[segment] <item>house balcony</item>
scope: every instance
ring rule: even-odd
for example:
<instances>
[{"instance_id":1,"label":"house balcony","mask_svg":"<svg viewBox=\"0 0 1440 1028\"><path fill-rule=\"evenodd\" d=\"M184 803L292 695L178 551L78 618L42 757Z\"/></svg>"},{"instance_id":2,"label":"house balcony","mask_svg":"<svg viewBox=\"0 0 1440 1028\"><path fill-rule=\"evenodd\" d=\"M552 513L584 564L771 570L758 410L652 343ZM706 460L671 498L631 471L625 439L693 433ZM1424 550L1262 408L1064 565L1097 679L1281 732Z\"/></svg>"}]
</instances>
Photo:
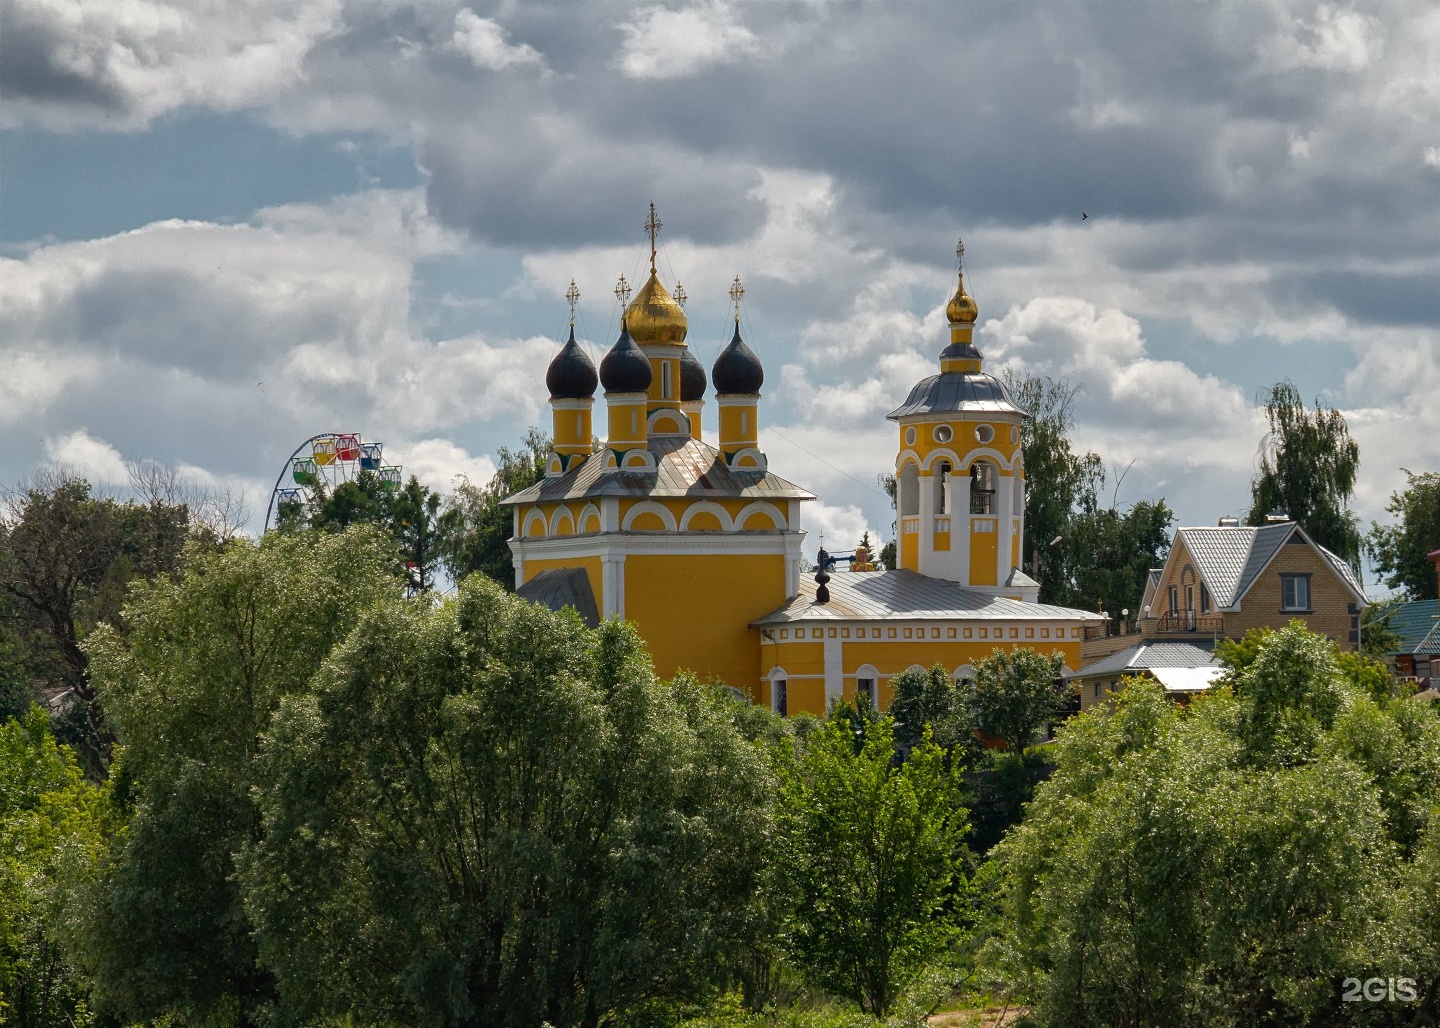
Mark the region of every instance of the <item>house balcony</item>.
<instances>
[{"instance_id":1,"label":"house balcony","mask_svg":"<svg viewBox=\"0 0 1440 1028\"><path fill-rule=\"evenodd\" d=\"M1220 637L1224 631L1224 615L1212 614L1201 615L1191 611L1180 611L1142 620L1140 624L1147 635L1189 635L1200 634Z\"/></svg>"}]
</instances>

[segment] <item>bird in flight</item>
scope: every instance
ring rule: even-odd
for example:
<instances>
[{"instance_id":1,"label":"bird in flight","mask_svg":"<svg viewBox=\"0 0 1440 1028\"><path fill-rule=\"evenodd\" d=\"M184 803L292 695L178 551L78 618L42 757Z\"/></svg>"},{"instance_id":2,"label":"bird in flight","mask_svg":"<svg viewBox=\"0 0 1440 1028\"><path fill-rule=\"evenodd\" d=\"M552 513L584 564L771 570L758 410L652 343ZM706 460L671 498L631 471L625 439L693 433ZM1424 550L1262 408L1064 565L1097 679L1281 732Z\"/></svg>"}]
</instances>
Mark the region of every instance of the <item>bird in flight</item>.
<instances>
[{"instance_id":1,"label":"bird in flight","mask_svg":"<svg viewBox=\"0 0 1440 1028\"><path fill-rule=\"evenodd\" d=\"M1088 218L1088 213L1083 211L1082 212L1082 220L1087 220Z\"/></svg>"}]
</instances>

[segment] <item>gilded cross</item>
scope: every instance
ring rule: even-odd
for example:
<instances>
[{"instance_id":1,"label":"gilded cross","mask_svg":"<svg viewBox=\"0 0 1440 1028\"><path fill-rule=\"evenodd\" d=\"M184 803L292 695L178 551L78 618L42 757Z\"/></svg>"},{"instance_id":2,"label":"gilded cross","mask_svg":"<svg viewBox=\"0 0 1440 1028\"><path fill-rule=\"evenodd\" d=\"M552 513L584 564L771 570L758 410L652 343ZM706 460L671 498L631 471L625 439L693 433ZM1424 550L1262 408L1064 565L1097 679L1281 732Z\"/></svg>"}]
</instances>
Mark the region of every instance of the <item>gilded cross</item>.
<instances>
[{"instance_id":1,"label":"gilded cross","mask_svg":"<svg viewBox=\"0 0 1440 1028\"><path fill-rule=\"evenodd\" d=\"M627 306L631 293L631 289L623 273L620 277L614 292L622 307Z\"/></svg>"},{"instance_id":2,"label":"gilded cross","mask_svg":"<svg viewBox=\"0 0 1440 1028\"><path fill-rule=\"evenodd\" d=\"M644 226L649 236L651 244L650 267L652 274L656 271L657 238L658 232L662 227L662 223L658 218L656 212L655 205L652 201L649 206L649 216Z\"/></svg>"},{"instance_id":3,"label":"gilded cross","mask_svg":"<svg viewBox=\"0 0 1440 1028\"><path fill-rule=\"evenodd\" d=\"M678 280L677 281L673 296L679 306L683 309L688 298L687 294Z\"/></svg>"},{"instance_id":4,"label":"gilded cross","mask_svg":"<svg viewBox=\"0 0 1440 1028\"><path fill-rule=\"evenodd\" d=\"M734 279L731 287L729 293L735 308L735 318L737 325L740 319L740 303L742 298L745 294L745 290L738 275Z\"/></svg>"},{"instance_id":5,"label":"gilded cross","mask_svg":"<svg viewBox=\"0 0 1440 1028\"><path fill-rule=\"evenodd\" d=\"M957 254L957 264L960 269L963 270L963 254L965 250L962 238L957 244L956 252Z\"/></svg>"},{"instance_id":6,"label":"gilded cross","mask_svg":"<svg viewBox=\"0 0 1440 1028\"><path fill-rule=\"evenodd\" d=\"M581 295L574 280L573 277L565 296L569 304L570 314L570 325L573 329L575 322L575 314L576 306Z\"/></svg>"}]
</instances>

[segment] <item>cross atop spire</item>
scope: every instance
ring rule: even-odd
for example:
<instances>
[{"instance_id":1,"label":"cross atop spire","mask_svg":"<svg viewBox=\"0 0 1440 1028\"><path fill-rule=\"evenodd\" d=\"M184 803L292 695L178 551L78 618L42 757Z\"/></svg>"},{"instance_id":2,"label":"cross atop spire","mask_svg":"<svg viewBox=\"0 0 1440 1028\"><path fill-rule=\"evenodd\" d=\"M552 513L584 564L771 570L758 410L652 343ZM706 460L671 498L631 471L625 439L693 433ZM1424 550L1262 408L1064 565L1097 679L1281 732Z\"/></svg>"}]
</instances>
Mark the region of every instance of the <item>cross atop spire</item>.
<instances>
[{"instance_id":1,"label":"cross atop spire","mask_svg":"<svg viewBox=\"0 0 1440 1028\"><path fill-rule=\"evenodd\" d=\"M570 311L570 325L573 329L575 322L575 314L576 306L581 295L574 280L573 277L565 296L568 302Z\"/></svg>"},{"instance_id":2,"label":"cross atop spire","mask_svg":"<svg viewBox=\"0 0 1440 1028\"><path fill-rule=\"evenodd\" d=\"M655 205L652 201L649 206L649 215L644 227L649 236L651 245L650 262L650 269L652 274L656 272L657 236L659 231L662 227L662 223L657 217Z\"/></svg>"},{"instance_id":3,"label":"cross atop spire","mask_svg":"<svg viewBox=\"0 0 1440 1028\"><path fill-rule=\"evenodd\" d=\"M741 300L745 294L745 290L738 275L734 279L731 287L728 291L734 305L735 315L735 320L738 326L740 318L740 304Z\"/></svg>"},{"instance_id":4,"label":"cross atop spire","mask_svg":"<svg viewBox=\"0 0 1440 1028\"><path fill-rule=\"evenodd\" d=\"M965 249L963 242L963 239L958 241L956 249L957 259L957 269L963 272L963 256Z\"/></svg>"},{"instance_id":5,"label":"cross atop spire","mask_svg":"<svg viewBox=\"0 0 1440 1028\"><path fill-rule=\"evenodd\" d=\"M627 305L632 291L623 273L619 279L614 292L622 307Z\"/></svg>"},{"instance_id":6,"label":"cross atop spire","mask_svg":"<svg viewBox=\"0 0 1440 1028\"><path fill-rule=\"evenodd\" d=\"M681 283L677 280L675 289L672 296L682 309L685 307L688 296Z\"/></svg>"}]
</instances>

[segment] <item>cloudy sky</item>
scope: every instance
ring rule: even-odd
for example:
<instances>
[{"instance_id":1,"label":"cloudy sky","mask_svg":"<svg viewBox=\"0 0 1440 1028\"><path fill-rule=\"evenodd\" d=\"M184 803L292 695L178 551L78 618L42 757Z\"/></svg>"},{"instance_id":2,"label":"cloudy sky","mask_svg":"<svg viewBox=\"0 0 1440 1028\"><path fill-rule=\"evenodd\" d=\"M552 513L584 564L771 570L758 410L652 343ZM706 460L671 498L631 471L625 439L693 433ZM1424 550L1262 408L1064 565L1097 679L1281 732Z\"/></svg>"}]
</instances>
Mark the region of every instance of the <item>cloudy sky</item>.
<instances>
[{"instance_id":1,"label":"cloudy sky","mask_svg":"<svg viewBox=\"0 0 1440 1028\"><path fill-rule=\"evenodd\" d=\"M224 2L0 0L0 481L15 482L49 461L119 484L125 459L155 458L246 491L261 514L286 455L316 431L360 431L433 486L487 477L495 450L549 420L542 374L568 323L564 292L573 276L581 289L578 328L597 356L617 333L616 277L644 280L646 203L661 211L661 277L687 289L691 345L708 365L728 339L730 278L745 280L744 334L767 365L762 440L775 471L820 493L807 524L847 544L864 529L886 536L892 516L873 479L894 461L888 412L936 363L961 235L987 364L1054 375L1079 386L1077 441L1105 457L1116 503L1163 496L1187 525L1245 512L1263 426L1256 394L1281 378L1343 410L1363 455L1355 508L1368 523L1404 475L1440 466L1440 7L1430 3L684 3Z\"/></svg>"}]
</instances>

